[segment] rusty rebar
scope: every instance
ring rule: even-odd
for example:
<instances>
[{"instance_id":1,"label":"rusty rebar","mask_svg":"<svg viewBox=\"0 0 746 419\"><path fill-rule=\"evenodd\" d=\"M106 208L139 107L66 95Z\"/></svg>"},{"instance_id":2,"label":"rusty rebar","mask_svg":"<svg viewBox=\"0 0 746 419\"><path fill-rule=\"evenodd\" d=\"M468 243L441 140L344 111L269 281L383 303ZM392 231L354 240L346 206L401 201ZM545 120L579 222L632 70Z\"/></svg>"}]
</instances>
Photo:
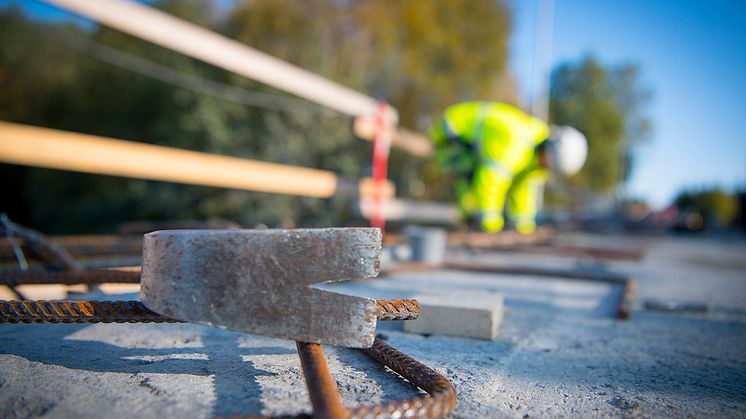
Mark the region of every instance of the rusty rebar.
<instances>
[{"instance_id":1,"label":"rusty rebar","mask_svg":"<svg viewBox=\"0 0 746 419\"><path fill-rule=\"evenodd\" d=\"M418 387L426 391L429 395L401 401L393 401L375 405L358 407L350 410L344 408L320 346L316 344L298 342L298 351L314 409L314 417L336 418L341 417L361 418L382 417L411 417L434 418L445 416L454 408L457 401L456 390L447 378L376 338L372 347L361 350L380 363L391 369ZM130 322L180 322L147 310L139 301L0 301L0 323L67 323ZM420 307L412 300L378 300L379 320L415 318ZM296 417L309 417L302 413ZM397 313L412 313L405 316Z\"/></svg>"},{"instance_id":2,"label":"rusty rebar","mask_svg":"<svg viewBox=\"0 0 746 419\"><path fill-rule=\"evenodd\" d=\"M418 262L400 264L386 270L381 273L382 276L421 271L429 271L437 269L448 270L455 270L471 272L501 274L524 275L583 280L594 282L610 283L615 284L624 285L629 281L629 277L611 272L604 272L585 270L575 270L553 269L525 266L503 266L488 264L469 262L447 261L441 264L430 264Z\"/></svg>"},{"instance_id":3,"label":"rusty rebar","mask_svg":"<svg viewBox=\"0 0 746 419\"><path fill-rule=\"evenodd\" d=\"M417 300L377 300L376 302L378 311L377 315L379 321L384 320L414 320L419 317L420 307Z\"/></svg>"},{"instance_id":4,"label":"rusty rebar","mask_svg":"<svg viewBox=\"0 0 746 419\"><path fill-rule=\"evenodd\" d=\"M595 282L610 283L624 285L630 279L626 276L610 272L583 270L550 269L546 268L526 266L501 266L468 262L457 262L446 262L440 267L442 269L489 273L538 276L547 277L560 277L566 279L575 279Z\"/></svg>"},{"instance_id":5,"label":"rusty rebar","mask_svg":"<svg viewBox=\"0 0 746 419\"><path fill-rule=\"evenodd\" d=\"M142 238L111 236L50 236L46 239L51 243L64 247L72 256L79 257L92 257L132 255L137 255L141 253L142 249ZM12 242L6 238L0 239L0 259L10 259L13 255ZM30 245L24 240L16 240L24 251L30 251ZM41 258L47 258L50 256L44 253ZM39 249L43 252L45 249Z\"/></svg>"},{"instance_id":6,"label":"rusty rebar","mask_svg":"<svg viewBox=\"0 0 746 419\"><path fill-rule=\"evenodd\" d=\"M63 284L67 285L80 284L90 285L108 283L130 283L134 284L140 282L140 273L136 271L102 270L88 270L90 271L72 272L63 271L55 272L0 272L0 283L11 286L33 284ZM418 317L420 308L417 300L377 300L378 320L413 320Z\"/></svg>"},{"instance_id":7,"label":"rusty rebar","mask_svg":"<svg viewBox=\"0 0 746 419\"><path fill-rule=\"evenodd\" d=\"M586 257L599 259L622 260L640 260L644 255L644 251L639 249L631 249L603 248L564 244L550 244L540 243L538 244L520 245L500 247L499 250L503 252L528 253L535 254L579 258Z\"/></svg>"},{"instance_id":8,"label":"rusty rebar","mask_svg":"<svg viewBox=\"0 0 746 419\"><path fill-rule=\"evenodd\" d=\"M15 237L22 238L26 246L46 262L51 263L61 263L66 270L75 271L79 271L84 270L82 266L64 247L57 243L52 242L43 234L35 230L22 226L11 221L6 218L3 223L4 228L11 232Z\"/></svg>"},{"instance_id":9,"label":"rusty rebar","mask_svg":"<svg viewBox=\"0 0 746 419\"><path fill-rule=\"evenodd\" d=\"M434 418L446 416L455 406L457 402L457 393L455 387L447 378L411 357L397 350L379 339L375 339L372 347L360 350L364 353L392 370L429 394L429 396L417 397L409 400L395 401L369 406L363 406L353 409L351 413L351 418L402 417Z\"/></svg>"},{"instance_id":10,"label":"rusty rebar","mask_svg":"<svg viewBox=\"0 0 746 419\"><path fill-rule=\"evenodd\" d=\"M319 419L330 419L345 418L349 417L349 412L344 406L335 382L330 373L328 367L321 345L315 343L301 342L296 342L297 348L301 363L313 410L313 417Z\"/></svg>"},{"instance_id":11,"label":"rusty rebar","mask_svg":"<svg viewBox=\"0 0 746 419\"><path fill-rule=\"evenodd\" d=\"M52 272L34 271L16 272L18 271L0 272L0 284L13 285L40 284L63 284L68 285L79 284L94 285L106 283L140 283L140 273L135 271L103 270L87 270L85 271L56 271Z\"/></svg>"},{"instance_id":12,"label":"rusty rebar","mask_svg":"<svg viewBox=\"0 0 746 419\"><path fill-rule=\"evenodd\" d=\"M502 251L545 254L570 257L587 257L617 260L640 260L644 255L644 251L639 249L602 248L573 244L558 243L555 239L555 231L550 227L543 226L538 228L535 232L527 235L521 234L515 231L506 231L498 233L464 232L451 232L448 236L448 245L453 246L462 246L477 250L481 249ZM395 242L388 234L390 243L404 242L403 238L398 238Z\"/></svg>"},{"instance_id":13,"label":"rusty rebar","mask_svg":"<svg viewBox=\"0 0 746 419\"><path fill-rule=\"evenodd\" d=\"M629 319L633 310L633 303L636 290L636 281L631 277L610 272L587 271L581 270L561 270L532 267L506 266L500 266L481 264L473 264L450 262L442 264L442 269L449 269L478 272L505 274L542 276L551 278L580 280L622 286L621 294L615 310L616 317L622 320Z\"/></svg>"},{"instance_id":14,"label":"rusty rebar","mask_svg":"<svg viewBox=\"0 0 746 419\"><path fill-rule=\"evenodd\" d=\"M376 338L371 348L361 350L373 359L389 368L418 387L426 391L428 396L416 397L408 400L394 401L378 404L361 406L350 410L345 409L335 383L330 373L320 345L297 342L298 350L312 405L314 418L370 418L399 417L436 418L446 416L457 404L457 394L455 388L448 379L425 365Z\"/></svg>"},{"instance_id":15,"label":"rusty rebar","mask_svg":"<svg viewBox=\"0 0 746 419\"><path fill-rule=\"evenodd\" d=\"M429 271L438 269L497 274L514 275L528 275L559 279L580 280L622 286L622 291L616 309L616 317L623 320L629 319L633 310L633 305L636 289L636 281L631 277L610 272L606 272L579 270L565 270L523 266L502 266L487 264L447 261L441 264L436 265L417 262L401 264L382 272L382 276L421 271Z\"/></svg>"},{"instance_id":16,"label":"rusty rebar","mask_svg":"<svg viewBox=\"0 0 746 419\"><path fill-rule=\"evenodd\" d=\"M67 300L16 300L8 301L0 300L0 323L95 323L176 322L180 321L161 315L150 310L138 301L89 301ZM378 319L383 321L388 320L403 320L416 319L419 314L419 306L415 300L378 300Z\"/></svg>"},{"instance_id":17,"label":"rusty rebar","mask_svg":"<svg viewBox=\"0 0 746 419\"><path fill-rule=\"evenodd\" d=\"M23 300L21 301L0 301L0 323L135 323L139 322L150 323L175 322L180 321L163 316L148 309L137 301L84 301L62 300L39 300L35 301Z\"/></svg>"},{"instance_id":18,"label":"rusty rebar","mask_svg":"<svg viewBox=\"0 0 746 419\"><path fill-rule=\"evenodd\" d=\"M21 247L14 235L6 213L2 213L0 216L0 224L2 224L6 234L5 240L12 256L16 261L21 271L25 271L28 270L28 263ZM12 291L17 293L18 293L14 290Z\"/></svg>"}]
</instances>

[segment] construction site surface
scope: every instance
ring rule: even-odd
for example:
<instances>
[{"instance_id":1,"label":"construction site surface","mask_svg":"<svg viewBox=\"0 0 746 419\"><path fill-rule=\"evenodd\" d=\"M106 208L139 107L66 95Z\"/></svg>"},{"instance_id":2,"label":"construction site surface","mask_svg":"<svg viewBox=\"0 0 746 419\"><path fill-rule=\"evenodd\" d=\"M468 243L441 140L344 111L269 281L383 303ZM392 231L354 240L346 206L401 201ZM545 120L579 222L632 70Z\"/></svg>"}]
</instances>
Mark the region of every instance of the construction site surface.
<instances>
[{"instance_id":1,"label":"construction site surface","mask_svg":"<svg viewBox=\"0 0 746 419\"><path fill-rule=\"evenodd\" d=\"M504 295L504 314L496 340L405 333L401 322L378 323L378 337L437 371L455 384L459 401L451 417L518 417L661 416L743 417L746 410L746 243L741 239L696 238L681 236L640 237L563 233L552 242L560 246L535 247L522 251L450 246L445 256L449 263L439 268L397 265L396 247L386 248L382 276L376 279L323 285L334 291L376 298L409 298L422 294L459 299L470 293L499 292ZM201 418L238 415L280 415L312 411L294 341L249 335L193 324L0 324L0 417L170 417ZM347 408L420 396L421 391L356 350L324 346L329 366ZM97 291L66 298L125 300L138 299L138 285L104 285ZM591 278L610 274L636 280L634 299L624 301L625 283L538 274L545 272L580 272ZM40 288L20 286L26 296L33 299L65 298L48 293L67 291L64 286ZM625 249L638 252L640 258L615 255L576 251L580 249ZM620 318L620 304L629 304L629 312ZM483 267L460 271L457 266ZM501 267L492 273L485 266Z\"/></svg>"}]
</instances>

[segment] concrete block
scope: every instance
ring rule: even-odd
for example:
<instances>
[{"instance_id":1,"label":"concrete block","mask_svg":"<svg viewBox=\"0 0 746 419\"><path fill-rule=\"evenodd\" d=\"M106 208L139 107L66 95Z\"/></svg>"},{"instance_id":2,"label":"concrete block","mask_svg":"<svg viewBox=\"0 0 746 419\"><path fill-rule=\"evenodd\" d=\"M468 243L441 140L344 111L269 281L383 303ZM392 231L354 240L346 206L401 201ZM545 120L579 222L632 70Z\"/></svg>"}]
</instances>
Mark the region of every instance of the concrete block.
<instances>
[{"instance_id":1,"label":"concrete block","mask_svg":"<svg viewBox=\"0 0 746 419\"><path fill-rule=\"evenodd\" d=\"M434 334L485 339L495 339L503 317L503 295L499 292L482 291L478 293L466 292L450 292L438 295L430 294L418 295L414 297L420 302L421 314L417 320L404 322L404 330L411 333Z\"/></svg>"}]
</instances>

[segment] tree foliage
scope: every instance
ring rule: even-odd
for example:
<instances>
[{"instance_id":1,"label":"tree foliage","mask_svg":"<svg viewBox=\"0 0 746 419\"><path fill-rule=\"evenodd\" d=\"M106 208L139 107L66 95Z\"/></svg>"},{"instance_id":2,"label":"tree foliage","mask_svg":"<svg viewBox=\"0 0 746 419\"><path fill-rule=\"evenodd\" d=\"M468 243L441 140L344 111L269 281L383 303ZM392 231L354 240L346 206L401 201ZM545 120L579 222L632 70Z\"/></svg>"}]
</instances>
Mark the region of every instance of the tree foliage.
<instances>
[{"instance_id":1,"label":"tree foliage","mask_svg":"<svg viewBox=\"0 0 746 419\"><path fill-rule=\"evenodd\" d=\"M734 219L738 211L738 203L736 197L718 188L705 188L698 190L692 189L683 191L675 198L675 204L680 211L685 212L692 212L700 214L707 225L719 228L723 228L729 226Z\"/></svg>"},{"instance_id":2,"label":"tree foliage","mask_svg":"<svg viewBox=\"0 0 746 419\"><path fill-rule=\"evenodd\" d=\"M632 157L632 146L645 139L650 134L651 124L645 113L645 106L650 99L650 92L641 84L639 68L635 65L605 66L592 56L587 56L580 61L561 64L553 72L551 80L550 103L550 119L555 124L573 126L585 134L589 143L588 159L582 171L572 179L572 184L587 187L591 192L609 195L613 193L618 185L629 177Z\"/></svg>"},{"instance_id":3,"label":"tree foliage","mask_svg":"<svg viewBox=\"0 0 746 419\"><path fill-rule=\"evenodd\" d=\"M59 23L31 21L16 9L0 9L0 119L4 120L241 157L332 170L350 179L367 175L372 144L352 139L350 119L197 61L103 27L84 29ZM390 101L399 111L405 127L426 129L434 115L453 102L465 99L511 99L505 86L510 13L502 1L488 0L441 2L400 1L258 0L237 3L236 8L225 12L208 0L174 1L156 1L155 6L371 95ZM272 226L327 225L351 223L348 206L337 201L237 191L0 165L6 209L12 218L50 232L106 231L124 220L224 217L246 224L262 223ZM254 107L173 85L109 64L68 48L54 33L61 30L84 36L97 42L198 77L272 95L286 105L282 110ZM390 172L401 194L407 195L408 186L425 172L425 163L393 151Z\"/></svg>"},{"instance_id":4,"label":"tree foliage","mask_svg":"<svg viewBox=\"0 0 746 419\"><path fill-rule=\"evenodd\" d=\"M501 0L457 0L446 2L436 2L408 0L397 2L386 0L354 1L311 0L300 2L289 0L257 0L243 3L231 15L231 36L286 60L392 103L400 112L401 124L427 130L430 122L427 118L437 114L454 102L470 99L513 100L511 93L504 91L502 80L507 78L508 44L511 28L510 12Z\"/></svg>"}]
</instances>

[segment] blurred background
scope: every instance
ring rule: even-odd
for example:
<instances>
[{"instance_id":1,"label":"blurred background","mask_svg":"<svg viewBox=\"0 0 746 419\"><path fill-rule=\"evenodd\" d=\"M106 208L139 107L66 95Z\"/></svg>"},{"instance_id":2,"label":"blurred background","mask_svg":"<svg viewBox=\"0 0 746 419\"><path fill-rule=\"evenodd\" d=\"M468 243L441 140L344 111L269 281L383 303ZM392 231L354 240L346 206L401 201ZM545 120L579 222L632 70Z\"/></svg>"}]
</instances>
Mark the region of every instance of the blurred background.
<instances>
[{"instance_id":1,"label":"blurred background","mask_svg":"<svg viewBox=\"0 0 746 419\"><path fill-rule=\"evenodd\" d=\"M547 189L542 217L545 222L569 222L590 229L725 233L745 230L746 136L741 130L746 112L746 3L738 1L707 1L473 0L435 1L273 0L159 0L142 2L393 105L399 111L400 125L426 134L447 105L466 100L505 101L557 124L575 126L589 138L589 159L581 172L566 182L553 181ZM354 138L351 117L90 21L43 2L28 0L0 0L0 120L250 159L323 169L354 179L370 176L372 144ZM246 226L282 227L360 225L367 223L346 200L309 198L61 171L0 164L2 210L13 220L48 233L109 233L124 221L224 218ZM399 197L421 202L452 202L450 181L431 160L392 149L388 172Z\"/></svg>"}]
</instances>

